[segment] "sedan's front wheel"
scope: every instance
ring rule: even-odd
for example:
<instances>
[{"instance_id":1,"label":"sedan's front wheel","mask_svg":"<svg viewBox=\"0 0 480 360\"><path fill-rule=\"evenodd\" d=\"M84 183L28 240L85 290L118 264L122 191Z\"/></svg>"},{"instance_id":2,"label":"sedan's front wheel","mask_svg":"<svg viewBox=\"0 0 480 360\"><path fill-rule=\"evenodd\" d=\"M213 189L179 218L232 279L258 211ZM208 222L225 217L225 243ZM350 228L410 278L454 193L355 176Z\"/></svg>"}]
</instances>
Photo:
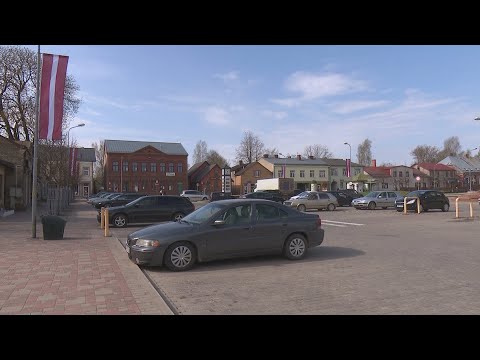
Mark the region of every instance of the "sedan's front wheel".
<instances>
[{"instance_id":1,"label":"sedan's front wheel","mask_svg":"<svg viewBox=\"0 0 480 360\"><path fill-rule=\"evenodd\" d=\"M117 227L121 228L126 226L127 224L127 219L125 215L116 215L113 220L113 223L115 227Z\"/></svg>"},{"instance_id":2,"label":"sedan's front wheel","mask_svg":"<svg viewBox=\"0 0 480 360\"><path fill-rule=\"evenodd\" d=\"M297 208L297 210L301 212L305 212L306 210L306 209L305 205L299 205Z\"/></svg>"},{"instance_id":3,"label":"sedan's front wheel","mask_svg":"<svg viewBox=\"0 0 480 360\"><path fill-rule=\"evenodd\" d=\"M184 217L184 214L182 213L175 213L172 218L174 222L175 221L176 222L180 220Z\"/></svg>"},{"instance_id":4,"label":"sedan's front wheel","mask_svg":"<svg viewBox=\"0 0 480 360\"><path fill-rule=\"evenodd\" d=\"M194 247L190 243L186 242L179 242L170 246L166 251L164 260L165 264L170 270L175 271L184 271L188 270L192 268L196 261L196 253Z\"/></svg>"},{"instance_id":5,"label":"sedan's front wheel","mask_svg":"<svg viewBox=\"0 0 480 360\"><path fill-rule=\"evenodd\" d=\"M305 256L307 248L307 244L306 240L304 236L299 234L294 234L289 237L285 243L284 254L288 259L293 260L297 260L301 259Z\"/></svg>"}]
</instances>

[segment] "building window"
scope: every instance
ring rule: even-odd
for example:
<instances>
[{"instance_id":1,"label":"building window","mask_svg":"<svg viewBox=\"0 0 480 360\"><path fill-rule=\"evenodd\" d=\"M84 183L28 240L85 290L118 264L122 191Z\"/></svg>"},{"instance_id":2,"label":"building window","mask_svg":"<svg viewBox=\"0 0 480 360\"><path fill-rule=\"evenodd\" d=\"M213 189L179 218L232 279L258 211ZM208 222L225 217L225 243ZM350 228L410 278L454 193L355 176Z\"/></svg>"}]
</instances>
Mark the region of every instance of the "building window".
<instances>
[{"instance_id":1,"label":"building window","mask_svg":"<svg viewBox=\"0 0 480 360\"><path fill-rule=\"evenodd\" d=\"M388 183L382 183L382 189L388 189Z\"/></svg>"},{"instance_id":2,"label":"building window","mask_svg":"<svg viewBox=\"0 0 480 360\"><path fill-rule=\"evenodd\" d=\"M254 170L254 177L258 177L256 178L260 177L260 170Z\"/></svg>"},{"instance_id":3,"label":"building window","mask_svg":"<svg viewBox=\"0 0 480 360\"><path fill-rule=\"evenodd\" d=\"M321 178L325 178L326 177L325 174L325 170L319 170L319 177Z\"/></svg>"},{"instance_id":4,"label":"building window","mask_svg":"<svg viewBox=\"0 0 480 360\"><path fill-rule=\"evenodd\" d=\"M405 171L405 177L409 177L409 171Z\"/></svg>"},{"instance_id":5,"label":"building window","mask_svg":"<svg viewBox=\"0 0 480 360\"><path fill-rule=\"evenodd\" d=\"M83 167L83 175L85 176L89 176L89 168L87 167Z\"/></svg>"},{"instance_id":6,"label":"building window","mask_svg":"<svg viewBox=\"0 0 480 360\"><path fill-rule=\"evenodd\" d=\"M282 170L278 170L278 174L277 172L278 176L278 178L283 178L283 171Z\"/></svg>"},{"instance_id":7,"label":"building window","mask_svg":"<svg viewBox=\"0 0 480 360\"><path fill-rule=\"evenodd\" d=\"M183 171L183 165L182 163L178 163L177 165L177 169L178 173L182 173Z\"/></svg>"},{"instance_id":8,"label":"building window","mask_svg":"<svg viewBox=\"0 0 480 360\"><path fill-rule=\"evenodd\" d=\"M143 163L142 161L141 166L141 171L143 172L147 172L147 163Z\"/></svg>"},{"instance_id":9,"label":"building window","mask_svg":"<svg viewBox=\"0 0 480 360\"><path fill-rule=\"evenodd\" d=\"M403 175L402 171L399 171L399 177L403 177Z\"/></svg>"},{"instance_id":10,"label":"building window","mask_svg":"<svg viewBox=\"0 0 480 360\"><path fill-rule=\"evenodd\" d=\"M112 167L113 172L118 172L119 170L119 165L118 161L113 161L113 169Z\"/></svg>"},{"instance_id":11,"label":"building window","mask_svg":"<svg viewBox=\"0 0 480 360\"><path fill-rule=\"evenodd\" d=\"M290 178L294 178L295 176L295 170L290 170Z\"/></svg>"},{"instance_id":12,"label":"building window","mask_svg":"<svg viewBox=\"0 0 480 360\"><path fill-rule=\"evenodd\" d=\"M169 185L168 188L169 192L170 191L173 189L172 185ZM172 165L173 167L173 164Z\"/></svg>"},{"instance_id":13,"label":"building window","mask_svg":"<svg viewBox=\"0 0 480 360\"><path fill-rule=\"evenodd\" d=\"M346 168L343 168L343 176L346 176L347 175L347 171ZM343 188L343 186L340 187Z\"/></svg>"},{"instance_id":14,"label":"building window","mask_svg":"<svg viewBox=\"0 0 480 360\"><path fill-rule=\"evenodd\" d=\"M124 181L123 184L123 190L121 191L126 192L127 192L129 188L129 184L128 181Z\"/></svg>"},{"instance_id":15,"label":"building window","mask_svg":"<svg viewBox=\"0 0 480 360\"><path fill-rule=\"evenodd\" d=\"M354 170L354 175L359 175L360 173L360 169L356 168Z\"/></svg>"},{"instance_id":16,"label":"building window","mask_svg":"<svg viewBox=\"0 0 480 360\"><path fill-rule=\"evenodd\" d=\"M303 178L305 177L305 171L304 170L300 170L300 177Z\"/></svg>"},{"instance_id":17,"label":"building window","mask_svg":"<svg viewBox=\"0 0 480 360\"><path fill-rule=\"evenodd\" d=\"M113 184L113 188L116 193L118 190L118 184L114 182ZM117 164L118 166L118 161Z\"/></svg>"},{"instance_id":18,"label":"building window","mask_svg":"<svg viewBox=\"0 0 480 360\"><path fill-rule=\"evenodd\" d=\"M123 172L128 172L128 161L123 161Z\"/></svg>"},{"instance_id":19,"label":"building window","mask_svg":"<svg viewBox=\"0 0 480 360\"><path fill-rule=\"evenodd\" d=\"M336 168L331 168L330 171L330 175L333 176L338 176L338 169Z\"/></svg>"},{"instance_id":20,"label":"building window","mask_svg":"<svg viewBox=\"0 0 480 360\"><path fill-rule=\"evenodd\" d=\"M138 170L138 164L137 162L133 162L132 165L132 170L133 172L137 172Z\"/></svg>"},{"instance_id":21,"label":"building window","mask_svg":"<svg viewBox=\"0 0 480 360\"><path fill-rule=\"evenodd\" d=\"M149 170L153 173L156 173L157 171L157 164L155 163L151 163L150 166L151 170Z\"/></svg>"},{"instance_id":22,"label":"building window","mask_svg":"<svg viewBox=\"0 0 480 360\"><path fill-rule=\"evenodd\" d=\"M314 172L314 170L310 170L310 178L314 178L315 177Z\"/></svg>"},{"instance_id":23,"label":"building window","mask_svg":"<svg viewBox=\"0 0 480 360\"><path fill-rule=\"evenodd\" d=\"M397 171L393 171L393 177L397 177Z\"/></svg>"},{"instance_id":24,"label":"building window","mask_svg":"<svg viewBox=\"0 0 480 360\"><path fill-rule=\"evenodd\" d=\"M160 171L161 173L165 173L165 163L160 163Z\"/></svg>"},{"instance_id":25,"label":"building window","mask_svg":"<svg viewBox=\"0 0 480 360\"><path fill-rule=\"evenodd\" d=\"M174 172L174 164L173 163L169 163L169 172Z\"/></svg>"}]
</instances>

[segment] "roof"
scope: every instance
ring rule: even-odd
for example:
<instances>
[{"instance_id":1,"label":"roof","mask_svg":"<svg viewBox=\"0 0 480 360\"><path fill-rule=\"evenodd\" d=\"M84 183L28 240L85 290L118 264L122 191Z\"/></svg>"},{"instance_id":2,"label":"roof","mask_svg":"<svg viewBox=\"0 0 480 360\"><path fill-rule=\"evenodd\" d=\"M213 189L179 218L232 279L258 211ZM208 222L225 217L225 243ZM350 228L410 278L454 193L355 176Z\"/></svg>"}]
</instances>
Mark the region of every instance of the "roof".
<instances>
[{"instance_id":1,"label":"roof","mask_svg":"<svg viewBox=\"0 0 480 360\"><path fill-rule=\"evenodd\" d=\"M322 158L321 160L325 161L326 164L330 166L346 166L346 161L345 159L327 158ZM363 167L363 165L357 163L351 162L351 167Z\"/></svg>"},{"instance_id":2,"label":"roof","mask_svg":"<svg viewBox=\"0 0 480 360\"><path fill-rule=\"evenodd\" d=\"M95 148L76 148L77 152L77 161L88 162L96 162Z\"/></svg>"},{"instance_id":3,"label":"roof","mask_svg":"<svg viewBox=\"0 0 480 360\"><path fill-rule=\"evenodd\" d=\"M212 164L212 165L207 166L194 175L190 180L193 183L199 182L202 178L206 176L210 171L216 167L217 167L221 168L216 164Z\"/></svg>"},{"instance_id":4,"label":"roof","mask_svg":"<svg viewBox=\"0 0 480 360\"><path fill-rule=\"evenodd\" d=\"M475 169L480 169L480 163L479 159L475 158L469 158L454 156L449 156L439 162L442 164L449 165L459 171L479 171Z\"/></svg>"},{"instance_id":5,"label":"roof","mask_svg":"<svg viewBox=\"0 0 480 360\"><path fill-rule=\"evenodd\" d=\"M193 173L202 165L206 163L207 163L208 166L208 162L206 161L202 161L204 162L199 162L191 166L189 170L188 168L188 176L189 176Z\"/></svg>"},{"instance_id":6,"label":"roof","mask_svg":"<svg viewBox=\"0 0 480 360\"><path fill-rule=\"evenodd\" d=\"M419 163L417 164L413 164L428 170L446 170L448 171L455 170L455 169L451 167L441 163Z\"/></svg>"},{"instance_id":7,"label":"roof","mask_svg":"<svg viewBox=\"0 0 480 360\"><path fill-rule=\"evenodd\" d=\"M367 174L361 173L352 177L351 181L354 182L369 182L374 180L374 178Z\"/></svg>"},{"instance_id":8,"label":"roof","mask_svg":"<svg viewBox=\"0 0 480 360\"><path fill-rule=\"evenodd\" d=\"M234 166L231 167L231 172L235 172L246 167L249 164L242 163L244 164L238 164Z\"/></svg>"},{"instance_id":9,"label":"roof","mask_svg":"<svg viewBox=\"0 0 480 360\"><path fill-rule=\"evenodd\" d=\"M256 164L260 165L268 171L268 169L267 169L257 161L258 162L253 162L249 164L239 171L235 173L236 177L238 175L242 175L244 173L249 169L251 168Z\"/></svg>"},{"instance_id":10,"label":"roof","mask_svg":"<svg viewBox=\"0 0 480 360\"><path fill-rule=\"evenodd\" d=\"M390 167L376 166L378 167L364 167L364 172L373 177L390 177Z\"/></svg>"},{"instance_id":11,"label":"roof","mask_svg":"<svg viewBox=\"0 0 480 360\"><path fill-rule=\"evenodd\" d=\"M275 165L285 165L283 164L290 165L320 165L327 166L327 163L323 160L325 159L313 159L303 158L299 161L296 157L288 158L280 158L270 157L268 158L260 158L263 159L263 160Z\"/></svg>"},{"instance_id":12,"label":"roof","mask_svg":"<svg viewBox=\"0 0 480 360\"><path fill-rule=\"evenodd\" d=\"M150 142L138 141L112 140L105 140L105 151L108 153L132 153L137 151L148 146L151 146L164 153L168 155L188 155L185 149L181 143Z\"/></svg>"}]
</instances>

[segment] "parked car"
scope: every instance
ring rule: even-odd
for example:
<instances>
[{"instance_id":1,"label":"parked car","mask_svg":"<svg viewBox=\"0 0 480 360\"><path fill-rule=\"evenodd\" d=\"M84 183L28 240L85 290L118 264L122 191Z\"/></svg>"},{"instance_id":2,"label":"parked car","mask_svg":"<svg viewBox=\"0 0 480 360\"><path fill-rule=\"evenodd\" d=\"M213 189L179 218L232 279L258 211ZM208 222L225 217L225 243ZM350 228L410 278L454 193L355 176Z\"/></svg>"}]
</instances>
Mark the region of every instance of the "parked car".
<instances>
[{"instance_id":1,"label":"parked car","mask_svg":"<svg viewBox=\"0 0 480 360\"><path fill-rule=\"evenodd\" d=\"M104 196L97 198L91 200L91 204L96 208L98 208L95 206L99 203L102 203L108 200L111 200L117 197L122 195L122 193L111 193Z\"/></svg>"},{"instance_id":2,"label":"parked car","mask_svg":"<svg viewBox=\"0 0 480 360\"><path fill-rule=\"evenodd\" d=\"M300 211L304 212L308 209L319 209L317 210L326 209L330 211L335 210L337 206L339 206L337 198L331 194L326 192L307 191L301 194L295 199L292 198L284 202L284 205L295 208Z\"/></svg>"},{"instance_id":3,"label":"parked car","mask_svg":"<svg viewBox=\"0 0 480 360\"><path fill-rule=\"evenodd\" d=\"M92 204L93 202L98 200L101 199L106 198L106 197L111 195L115 193L110 192L106 192L94 197L89 198L87 201L88 204Z\"/></svg>"},{"instance_id":4,"label":"parked car","mask_svg":"<svg viewBox=\"0 0 480 360\"><path fill-rule=\"evenodd\" d=\"M450 204L448 199L443 192L436 190L417 190L411 192L406 195L407 199L407 210L412 210L417 211L417 199L408 199L408 197L416 197L420 198L420 212L426 212L432 209L439 209L445 212L449 211ZM404 197L396 199L396 208L398 212L404 211Z\"/></svg>"},{"instance_id":5,"label":"parked car","mask_svg":"<svg viewBox=\"0 0 480 360\"><path fill-rule=\"evenodd\" d=\"M205 200L209 200L209 196L208 195L196 190L184 190L180 195L180 196L187 197L192 201L198 201Z\"/></svg>"},{"instance_id":6,"label":"parked car","mask_svg":"<svg viewBox=\"0 0 480 360\"><path fill-rule=\"evenodd\" d=\"M212 202L202 207L177 222L171 222L143 228L128 235L126 245L127 256L138 265L165 266L174 271L190 270L196 262L204 262L219 259L274 253L281 254L292 260L304 259L308 248L319 246L324 240L324 231L321 227L321 220L318 215L301 213L281 204L259 199L233 199Z\"/></svg>"},{"instance_id":7,"label":"parked car","mask_svg":"<svg viewBox=\"0 0 480 360\"><path fill-rule=\"evenodd\" d=\"M179 196L170 196L154 195L152 196L143 196L125 205L109 208L109 223L117 227L125 227L129 224L134 223L152 223L164 221L177 221L196 210L193 204L188 198ZM101 222L100 213L97 216L97 221Z\"/></svg>"},{"instance_id":8,"label":"parked car","mask_svg":"<svg viewBox=\"0 0 480 360\"><path fill-rule=\"evenodd\" d=\"M281 195L274 192L264 191L259 191L247 194L241 196L241 198L256 199L262 199L269 200L281 203L285 202L284 201L284 199Z\"/></svg>"},{"instance_id":9,"label":"parked car","mask_svg":"<svg viewBox=\"0 0 480 360\"><path fill-rule=\"evenodd\" d=\"M357 190L353 189L340 189L342 190L338 190L345 194L350 196L354 199L358 198L363 197L363 194L358 192Z\"/></svg>"},{"instance_id":10,"label":"parked car","mask_svg":"<svg viewBox=\"0 0 480 360\"><path fill-rule=\"evenodd\" d=\"M118 195L110 199L101 199L97 201L93 204L95 208L99 209L102 207L113 207L118 206L125 205L134 200L146 195L147 194L133 193L125 193Z\"/></svg>"},{"instance_id":11,"label":"parked car","mask_svg":"<svg viewBox=\"0 0 480 360\"><path fill-rule=\"evenodd\" d=\"M357 209L366 209L373 210L378 207L381 207L382 209L386 209L389 207L394 207L396 206L395 202L397 198L402 197L401 193L396 191L373 191L363 197L352 200L352 205Z\"/></svg>"},{"instance_id":12,"label":"parked car","mask_svg":"<svg viewBox=\"0 0 480 360\"><path fill-rule=\"evenodd\" d=\"M210 202L221 200L232 199L231 193L217 192L212 192L210 195Z\"/></svg>"},{"instance_id":13,"label":"parked car","mask_svg":"<svg viewBox=\"0 0 480 360\"><path fill-rule=\"evenodd\" d=\"M338 202L339 206L352 206L353 197L347 194L342 191L330 191L327 193L329 193L336 197Z\"/></svg>"}]
</instances>

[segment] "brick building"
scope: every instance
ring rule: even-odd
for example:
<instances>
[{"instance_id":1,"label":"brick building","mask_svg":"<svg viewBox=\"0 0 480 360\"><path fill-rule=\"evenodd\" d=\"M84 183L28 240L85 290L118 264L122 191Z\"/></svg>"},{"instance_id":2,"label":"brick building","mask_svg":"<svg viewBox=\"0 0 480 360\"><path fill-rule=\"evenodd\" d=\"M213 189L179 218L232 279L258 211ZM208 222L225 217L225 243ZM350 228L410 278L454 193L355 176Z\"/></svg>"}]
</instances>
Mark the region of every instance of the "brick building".
<instances>
[{"instance_id":1,"label":"brick building","mask_svg":"<svg viewBox=\"0 0 480 360\"><path fill-rule=\"evenodd\" d=\"M234 176L232 176L233 181L232 188L232 194L245 194L253 192L256 187L257 180L264 179L268 179L273 177L273 173L259 162L255 161L236 171Z\"/></svg>"},{"instance_id":2,"label":"brick building","mask_svg":"<svg viewBox=\"0 0 480 360\"><path fill-rule=\"evenodd\" d=\"M188 179L189 189L201 191L205 194L209 194L212 192L222 191L222 180L221 176L222 172L220 166L216 164L211 164L206 161L195 164L188 171Z\"/></svg>"},{"instance_id":3,"label":"brick building","mask_svg":"<svg viewBox=\"0 0 480 360\"><path fill-rule=\"evenodd\" d=\"M26 209L31 203L33 151L31 142L23 141L13 141L0 135L0 208L13 209Z\"/></svg>"},{"instance_id":4,"label":"brick building","mask_svg":"<svg viewBox=\"0 0 480 360\"><path fill-rule=\"evenodd\" d=\"M104 188L108 191L131 192L139 192L147 194L159 194L162 189L165 194L174 195L179 195L188 185L187 170L187 160L188 154L181 143L148 142L115 140L105 140L104 147Z\"/></svg>"}]
</instances>

